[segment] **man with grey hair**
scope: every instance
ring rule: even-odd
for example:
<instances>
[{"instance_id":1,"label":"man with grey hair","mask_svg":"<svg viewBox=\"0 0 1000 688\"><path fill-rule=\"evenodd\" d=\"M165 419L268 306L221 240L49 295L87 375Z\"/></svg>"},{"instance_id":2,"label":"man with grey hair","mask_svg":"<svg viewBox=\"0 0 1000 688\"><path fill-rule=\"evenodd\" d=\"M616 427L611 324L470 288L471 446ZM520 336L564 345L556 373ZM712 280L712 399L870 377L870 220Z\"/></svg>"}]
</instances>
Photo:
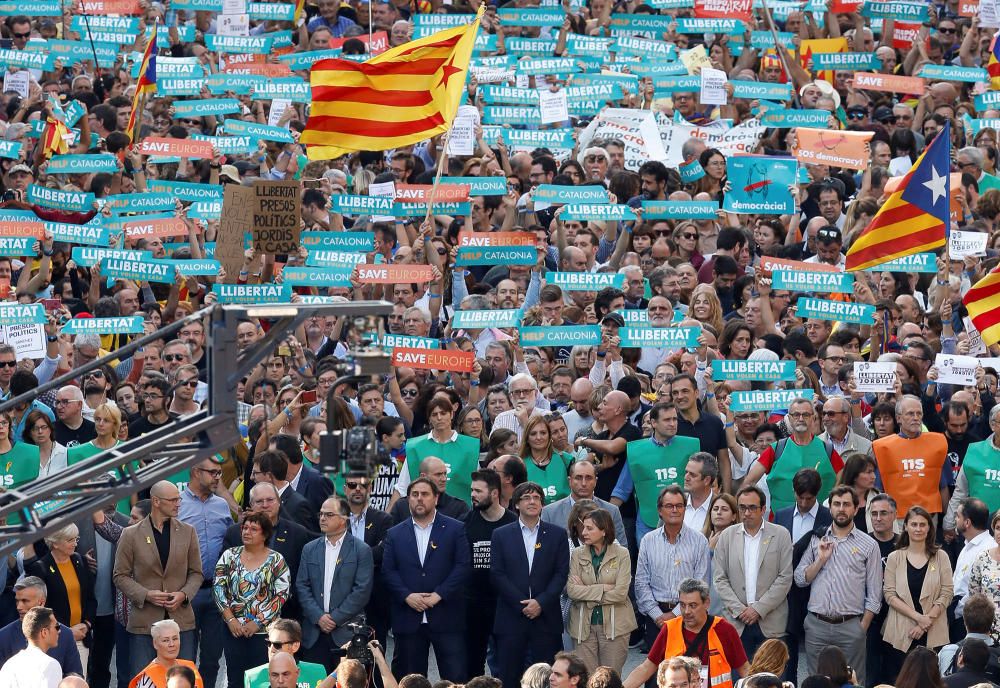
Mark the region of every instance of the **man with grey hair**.
<instances>
[{"instance_id":1,"label":"man with grey hair","mask_svg":"<svg viewBox=\"0 0 1000 688\"><path fill-rule=\"evenodd\" d=\"M850 401L846 397L840 396L834 396L827 399L823 406L822 419L824 431L818 438L824 442L829 441L838 453L842 455L849 450L865 455L869 454L871 449L871 441L853 431L851 424L852 417Z\"/></svg>"},{"instance_id":2,"label":"man with grey hair","mask_svg":"<svg viewBox=\"0 0 1000 688\"><path fill-rule=\"evenodd\" d=\"M100 335L92 333L84 333L75 336L73 343L73 363L74 367L79 367L95 360L100 356L101 342ZM0 386L2 386L2 373L0 373Z\"/></svg>"},{"instance_id":3,"label":"man with grey hair","mask_svg":"<svg viewBox=\"0 0 1000 688\"><path fill-rule=\"evenodd\" d=\"M432 322L432 318L429 312L418 306L414 306L406 309L403 315L403 319L404 334L409 336L428 337Z\"/></svg>"},{"instance_id":4,"label":"man with grey hair","mask_svg":"<svg viewBox=\"0 0 1000 688\"><path fill-rule=\"evenodd\" d=\"M604 182L607 178L609 172L611 161L609 153L603 148L596 146L590 146L583 150L579 155L578 161L584 166L587 179L590 181Z\"/></svg>"},{"instance_id":5,"label":"man with grey hair","mask_svg":"<svg viewBox=\"0 0 1000 688\"><path fill-rule=\"evenodd\" d=\"M531 375L526 373L519 373L510 378L509 389L514 408L500 413L494 421L493 432L500 428L505 428L516 433L518 442L522 440L523 431L530 417L543 414L544 410L536 405L539 396L537 383Z\"/></svg>"},{"instance_id":6,"label":"man with grey hair","mask_svg":"<svg viewBox=\"0 0 1000 688\"><path fill-rule=\"evenodd\" d=\"M996 495L1000 493L1000 476L995 469L1000 463L1000 404L992 408L989 414L989 424L992 432L987 439L969 445L955 481L955 490L948 503L944 521L944 531L953 539L956 526L955 521L956 511L964 499L971 497L980 499L992 507L996 506Z\"/></svg>"},{"instance_id":7,"label":"man with grey hair","mask_svg":"<svg viewBox=\"0 0 1000 688\"><path fill-rule=\"evenodd\" d=\"M973 146L968 146L958 150L956 157L956 163L959 168L960 172L973 175L978 183L980 195L993 188L1000 188L1000 180L995 176L984 171L985 156L982 150Z\"/></svg>"},{"instance_id":8,"label":"man with grey hair","mask_svg":"<svg viewBox=\"0 0 1000 688\"><path fill-rule=\"evenodd\" d=\"M19 618L0 629L0 665L27 647L27 639L22 631L22 620L32 608L44 607L47 599L47 587L43 580L35 576L22 576L13 586L15 606ZM55 646L45 652L61 666L60 675L83 674L82 663L72 631L64 625L60 625L58 641Z\"/></svg>"},{"instance_id":9,"label":"man with grey hair","mask_svg":"<svg viewBox=\"0 0 1000 688\"><path fill-rule=\"evenodd\" d=\"M48 655L49 651L57 645L59 636L59 625L52 610L45 607L39 606L31 609L25 614L21 622L23 634L27 641L27 647L6 661L0 669L0 686L7 688L57 688L62 678L62 671L58 662Z\"/></svg>"},{"instance_id":10,"label":"man with grey hair","mask_svg":"<svg viewBox=\"0 0 1000 688\"><path fill-rule=\"evenodd\" d=\"M624 688L638 688L654 677L661 662L680 656L689 656L699 660L703 667L708 667L706 686L713 686L730 679L732 671L743 677L748 675L750 665L736 630L730 623L720 616L709 617L708 610L710 604L709 587L704 581L693 578L685 578L678 587L680 615L667 620L662 626L646 659L628 675L624 682Z\"/></svg>"},{"instance_id":11,"label":"man with grey hair","mask_svg":"<svg viewBox=\"0 0 1000 688\"><path fill-rule=\"evenodd\" d=\"M701 532L709 517L709 508L719 486L720 471L717 457L708 452L700 451L689 456L685 469L684 480L684 489L687 495L687 502L684 521L686 526L695 530Z\"/></svg>"},{"instance_id":12,"label":"man with grey hair","mask_svg":"<svg viewBox=\"0 0 1000 688\"><path fill-rule=\"evenodd\" d=\"M54 426L54 438L56 442L68 448L84 444L96 438L97 434L94 423L84 417L83 413L85 400L82 390L74 385L68 385L59 389L53 403L56 419Z\"/></svg>"},{"instance_id":13,"label":"man with grey hair","mask_svg":"<svg viewBox=\"0 0 1000 688\"><path fill-rule=\"evenodd\" d=\"M630 265L619 268L618 273L625 275L624 293L626 304L626 308L635 308L639 309L646 308L648 303L644 297L645 284L642 269L636 265Z\"/></svg>"}]
</instances>

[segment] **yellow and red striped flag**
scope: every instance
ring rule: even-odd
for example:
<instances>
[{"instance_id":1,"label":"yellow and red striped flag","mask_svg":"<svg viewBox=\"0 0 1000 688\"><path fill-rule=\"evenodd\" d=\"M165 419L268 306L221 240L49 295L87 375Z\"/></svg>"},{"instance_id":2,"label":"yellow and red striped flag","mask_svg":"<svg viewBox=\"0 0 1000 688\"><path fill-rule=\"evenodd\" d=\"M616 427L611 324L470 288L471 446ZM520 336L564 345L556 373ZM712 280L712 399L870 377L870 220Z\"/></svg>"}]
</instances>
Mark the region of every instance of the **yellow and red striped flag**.
<instances>
[{"instance_id":1,"label":"yellow and red striped flag","mask_svg":"<svg viewBox=\"0 0 1000 688\"><path fill-rule=\"evenodd\" d=\"M1000 342L1000 265L973 286L962 299L966 307L973 324L980 333L985 344L989 346Z\"/></svg>"},{"instance_id":2,"label":"yellow and red striped flag","mask_svg":"<svg viewBox=\"0 0 1000 688\"><path fill-rule=\"evenodd\" d=\"M312 107L308 123L300 138L307 147L307 156L313 160L331 159L356 151L382 151L419 142L448 130L460 105L475 39L485 4L481 4L475 21L468 25L451 28L391 49L363 63L340 59L323 60L314 64L311 71Z\"/></svg>"},{"instance_id":3,"label":"yellow and red striped flag","mask_svg":"<svg viewBox=\"0 0 1000 688\"><path fill-rule=\"evenodd\" d=\"M138 75L137 87L133 97L133 101L126 129L132 143L137 143L137 138L141 104L146 93L156 93L156 50L158 21L154 26L144 52Z\"/></svg>"},{"instance_id":4,"label":"yellow and red striped flag","mask_svg":"<svg viewBox=\"0 0 1000 688\"><path fill-rule=\"evenodd\" d=\"M297 23L305 7L305 0L296 0L295 7L293 15L293 22Z\"/></svg>"},{"instance_id":5,"label":"yellow and red striped flag","mask_svg":"<svg viewBox=\"0 0 1000 688\"><path fill-rule=\"evenodd\" d=\"M66 154L69 150L69 145L66 139L72 137L70 130L63 122L54 117L48 116L41 138L41 143L43 152L43 156L46 160L57 154Z\"/></svg>"}]
</instances>

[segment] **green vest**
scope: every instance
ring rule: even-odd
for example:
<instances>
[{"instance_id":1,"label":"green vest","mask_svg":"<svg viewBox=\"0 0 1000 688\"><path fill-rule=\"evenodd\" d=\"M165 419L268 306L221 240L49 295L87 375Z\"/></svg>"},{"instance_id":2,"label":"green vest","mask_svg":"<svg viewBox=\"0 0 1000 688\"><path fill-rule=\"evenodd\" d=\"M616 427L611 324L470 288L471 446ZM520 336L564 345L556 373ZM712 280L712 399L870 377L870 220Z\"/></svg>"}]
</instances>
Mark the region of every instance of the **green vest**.
<instances>
[{"instance_id":1,"label":"green vest","mask_svg":"<svg viewBox=\"0 0 1000 688\"><path fill-rule=\"evenodd\" d=\"M419 474L419 465L426 457L438 457L448 466L448 480L445 492L450 495L471 504L471 473L478 469L480 446L479 440L459 433L455 441L441 444L432 439L432 435L428 434L423 436L409 439L406 443L406 457L410 480L414 480Z\"/></svg>"},{"instance_id":2,"label":"green vest","mask_svg":"<svg viewBox=\"0 0 1000 688\"><path fill-rule=\"evenodd\" d=\"M67 465L71 466L79 462L97 455L108 450L98 448L92 441L67 449ZM116 506L117 511L124 514L129 514L131 510L131 501L127 498L118 502ZM133 461L132 466L133 470L139 469L139 461ZM116 443L115 448L122 443L120 441Z\"/></svg>"},{"instance_id":3,"label":"green vest","mask_svg":"<svg viewBox=\"0 0 1000 688\"><path fill-rule=\"evenodd\" d=\"M827 499L832 488L835 484L837 475L831 464L823 441L815 436L808 445L801 447L790 438L784 443L784 448L780 456L775 461L767 477L767 483L771 498L771 508L774 512L795 505L795 495L792 483L794 475L802 468L811 468L818 471L822 480L821 488L817 498L821 503ZM771 443L771 448L777 451L777 443Z\"/></svg>"},{"instance_id":4,"label":"green vest","mask_svg":"<svg viewBox=\"0 0 1000 688\"><path fill-rule=\"evenodd\" d=\"M541 485L544 491L546 504L550 504L569 495L570 491L568 480L567 469L573 457L563 452L554 452L550 461L545 467L538 467L530 457L524 459L527 471L527 480Z\"/></svg>"},{"instance_id":5,"label":"green vest","mask_svg":"<svg viewBox=\"0 0 1000 688\"><path fill-rule=\"evenodd\" d=\"M965 474L968 484L969 496L980 499L988 506L991 514L1000 508L1000 451L993 444L991 439L969 444L961 469Z\"/></svg>"},{"instance_id":6,"label":"green vest","mask_svg":"<svg viewBox=\"0 0 1000 688\"><path fill-rule=\"evenodd\" d=\"M667 447L656 446L649 438L627 442L627 464L632 477L639 515L644 523L651 528L656 528L659 521L657 503L661 489L669 485L678 485L683 487L686 464L691 455L700 451L700 442L696 437L674 436Z\"/></svg>"},{"instance_id":7,"label":"green vest","mask_svg":"<svg viewBox=\"0 0 1000 688\"><path fill-rule=\"evenodd\" d=\"M317 688L328 675L323 665L309 662L298 662L299 674L296 688ZM244 671L244 688L270 688L268 665L264 664Z\"/></svg>"},{"instance_id":8,"label":"green vest","mask_svg":"<svg viewBox=\"0 0 1000 688\"><path fill-rule=\"evenodd\" d=\"M24 442L18 442L12 445L12 449L4 454L0 455L0 487L7 489L15 488L34 480L38 477L40 468L40 455L39 448L35 445Z\"/></svg>"}]
</instances>

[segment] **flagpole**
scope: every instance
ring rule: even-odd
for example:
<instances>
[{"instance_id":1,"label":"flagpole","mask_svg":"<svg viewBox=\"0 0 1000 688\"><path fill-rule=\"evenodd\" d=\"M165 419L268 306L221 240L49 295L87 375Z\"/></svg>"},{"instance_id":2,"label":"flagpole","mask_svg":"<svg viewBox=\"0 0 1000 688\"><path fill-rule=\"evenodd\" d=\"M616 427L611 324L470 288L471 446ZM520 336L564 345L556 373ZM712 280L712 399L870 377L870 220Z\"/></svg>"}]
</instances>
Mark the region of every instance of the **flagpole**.
<instances>
[{"instance_id":1,"label":"flagpole","mask_svg":"<svg viewBox=\"0 0 1000 688\"><path fill-rule=\"evenodd\" d=\"M433 208L435 200L436 192L439 186L443 170L447 162L447 150L453 126L453 122L444 135L444 139L436 172L429 198L427 212L424 221L425 223L429 221L433 212Z\"/></svg>"},{"instance_id":2,"label":"flagpole","mask_svg":"<svg viewBox=\"0 0 1000 688\"><path fill-rule=\"evenodd\" d=\"M795 108L799 107L797 92L794 86L794 80L788 65L785 52L786 52L780 41L777 33L772 15L767 4L767 0L762 0L762 6L769 30L774 40L777 55L783 66L786 76L792 83L792 101Z\"/></svg>"}]
</instances>

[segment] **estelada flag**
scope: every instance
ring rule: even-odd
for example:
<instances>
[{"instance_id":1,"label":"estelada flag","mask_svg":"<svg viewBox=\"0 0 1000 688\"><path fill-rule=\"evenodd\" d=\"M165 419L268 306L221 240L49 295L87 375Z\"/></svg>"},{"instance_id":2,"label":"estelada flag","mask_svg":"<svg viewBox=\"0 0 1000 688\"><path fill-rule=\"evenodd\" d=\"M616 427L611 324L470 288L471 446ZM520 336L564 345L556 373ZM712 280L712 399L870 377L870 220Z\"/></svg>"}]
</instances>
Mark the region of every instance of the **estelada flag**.
<instances>
[{"instance_id":1,"label":"estelada flag","mask_svg":"<svg viewBox=\"0 0 1000 688\"><path fill-rule=\"evenodd\" d=\"M137 132L139 112L144 94L156 92L156 50L158 22L154 26L144 51L138 75L137 86L134 94L126 131L133 143L137 142Z\"/></svg>"},{"instance_id":2,"label":"estelada flag","mask_svg":"<svg viewBox=\"0 0 1000 688\"><path fill-rule=\"evenodd\" d=\"M944 245L950 228L950 121L946 123L934 140L918 158L900 184L900 190L892 194L865 229L853 243L846 256L846 270L851 271L863 270L897 258L933 250Z\"/></svg>"},{"instance_id":3,"label":"estelada flag","mask_svg":"<svg viewBox=\"0 0 1000 688\"><path fill-rule=\"evenodd\" d=\"M990 88L993 90L1000 90L1000 41L997 40L1000 35L1000 31L992 37L989 52L989 56L986 68L990 78Z\"/></svg>"},{"instance_id":4,"label":"estelada flag","mask_svg":"<svg viewBox=\"0 0 1000 688\"><path fill-rule=\"evenodd\" d=\"M68 138L72 138L72 134L67 126L53 116L48 116L41 138L41 142L43 153L43 157L47 160L57 154L66 154L69 150Z\"/></svg>"},{"instance_id":5,"label":"estelada flag","mask_svg":"<svg viewBox=\"0 0 1000 688\"><path fill-rule=\"evenodd\" d=\"M963 300L973 324L980 333L984 343L989 346L1000 342L1000 265L979 281L965 294Z\"/></svg>"},{"instance_id":6,"label":"estelada flag","mask_svg":"<svg viewBox=\"0 0 1000 688\"><path fill-rule=\"evenodd\" d=\"M354 151L381 151L419 142L448 130L460 105L476 35L485 5L481 4L476 18L471 24L447 29L391 49L363 63L337 58L317 61L311 69L312 104L310 117L299 140L307 146L307 156L314 160L332 159Z\"/></svg>"}]
</instances>

